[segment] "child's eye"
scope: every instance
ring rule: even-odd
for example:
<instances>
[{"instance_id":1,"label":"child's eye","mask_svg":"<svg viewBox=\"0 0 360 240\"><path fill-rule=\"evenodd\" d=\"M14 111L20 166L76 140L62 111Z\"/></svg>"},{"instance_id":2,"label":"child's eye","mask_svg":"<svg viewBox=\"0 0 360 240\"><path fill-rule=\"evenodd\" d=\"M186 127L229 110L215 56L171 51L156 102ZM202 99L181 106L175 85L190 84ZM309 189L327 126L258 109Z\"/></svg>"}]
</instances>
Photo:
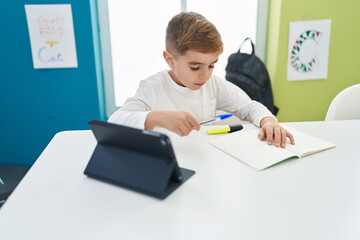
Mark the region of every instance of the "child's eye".
<instances>
[{"instance_id":1,"label":"child's eye","mask_svg":"<svg viewBox=\"0 0 360 240\"><path fill-rule=\"evenodd\" d=\"M209 68L214 68L214 66L210 65Z\"/></svg>"},{"instance_id":2,"label":"child's eye","mask_svg":"<svg viewBox=\"0 0 360 240\"><path fill-rule=\"evenodd\" d=\"M191 67L191 70L195 71L199 70L200 67Z\"/></svg>"}]
</instances>

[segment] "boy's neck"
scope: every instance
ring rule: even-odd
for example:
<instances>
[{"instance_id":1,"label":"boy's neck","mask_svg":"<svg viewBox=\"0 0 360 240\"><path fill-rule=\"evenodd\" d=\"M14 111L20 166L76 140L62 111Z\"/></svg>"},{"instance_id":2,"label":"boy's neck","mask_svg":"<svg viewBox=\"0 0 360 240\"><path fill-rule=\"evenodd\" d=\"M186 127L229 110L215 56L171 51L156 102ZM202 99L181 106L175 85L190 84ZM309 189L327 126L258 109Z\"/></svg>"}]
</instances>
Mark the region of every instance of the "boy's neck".
<instances>
[{"instance_id":1,"label":"boy's neck","mask_svg":"<svg viewBox=\"0 0 360 240\"><path fill-rule=\"evenodd\" d=\"M177 78L173 70L171 69L167 71L169 72L168 73L172 80L178 85L182 87L183 87L187 88L182 84L181 83Z\"/></svg>"}]
</instances>

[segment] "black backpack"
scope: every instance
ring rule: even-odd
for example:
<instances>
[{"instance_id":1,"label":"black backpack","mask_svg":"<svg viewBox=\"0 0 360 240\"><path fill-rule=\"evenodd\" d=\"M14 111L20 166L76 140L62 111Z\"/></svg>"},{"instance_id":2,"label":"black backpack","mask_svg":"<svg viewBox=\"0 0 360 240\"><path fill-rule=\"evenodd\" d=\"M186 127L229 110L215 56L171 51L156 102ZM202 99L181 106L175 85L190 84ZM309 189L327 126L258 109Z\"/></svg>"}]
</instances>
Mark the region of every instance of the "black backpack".
<instances>
[{"instance_id":1,"label":"black backpack","mask_svg":"<svg viewBox=\"0 0 360 240\"><path fill-rule=\"evenodd\" d=\"M228 63L226 67L226 74L225 78L230 82L236 85L246 92L251 99L259 102L266 106L275 116L279 109L273 105L273 97L271 85L269 75L267 70L263 62L254 54L255 50L254 44L250 38L246 38L240 46L239 50L235 53L231 54L228 59ZM252 47L252 53L250 54L240 52L242 46L246 40L250 40Z\"/></svg>"}]
</instances>

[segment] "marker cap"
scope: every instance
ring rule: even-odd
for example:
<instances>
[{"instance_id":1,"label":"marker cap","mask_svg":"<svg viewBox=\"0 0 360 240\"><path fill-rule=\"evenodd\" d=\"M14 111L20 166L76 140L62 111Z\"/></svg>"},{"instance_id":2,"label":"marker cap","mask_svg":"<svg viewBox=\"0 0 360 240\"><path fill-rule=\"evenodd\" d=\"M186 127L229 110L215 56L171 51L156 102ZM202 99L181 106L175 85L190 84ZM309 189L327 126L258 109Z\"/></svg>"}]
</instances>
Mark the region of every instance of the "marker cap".
<instances>
[{"instance_id":1,"label":"marker cap","mask_svg":"<svg viewBox=\"0 0 360 240\"><path fill-rule=\"evenodd\" d=\"M233 132L238 131L243 129L243 126L240 124L235 124L237 125L232 125L228 126L230 127L230 132Z\"/></svg>"}]
</instances>

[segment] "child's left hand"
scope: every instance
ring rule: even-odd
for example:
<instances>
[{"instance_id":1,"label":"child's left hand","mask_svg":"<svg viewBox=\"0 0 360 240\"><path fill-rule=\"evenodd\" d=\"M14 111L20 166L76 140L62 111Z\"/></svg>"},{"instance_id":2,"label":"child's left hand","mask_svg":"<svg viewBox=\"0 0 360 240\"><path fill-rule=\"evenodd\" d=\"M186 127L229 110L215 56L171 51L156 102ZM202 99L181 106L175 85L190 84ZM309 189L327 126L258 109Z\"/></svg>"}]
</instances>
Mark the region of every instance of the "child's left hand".
<instances>
[{"instance_id":1,"label":"child's left hand","mask_svg":"<svg viewBox=\"0 0 360 240\"><path fill-rule=\"evenodd\" d=\"M260 140L267 140L268 144L268 145L272 145L273 139L275 142L275 146L285 148L286 144L286 138L289 138L291 144L294 145L295 143L293 135L281 126L279 124L277 120L273 117L264 117L260 122L260 126L261 128L259 133L258 136Z\"/></svg>"}]
</instances>

